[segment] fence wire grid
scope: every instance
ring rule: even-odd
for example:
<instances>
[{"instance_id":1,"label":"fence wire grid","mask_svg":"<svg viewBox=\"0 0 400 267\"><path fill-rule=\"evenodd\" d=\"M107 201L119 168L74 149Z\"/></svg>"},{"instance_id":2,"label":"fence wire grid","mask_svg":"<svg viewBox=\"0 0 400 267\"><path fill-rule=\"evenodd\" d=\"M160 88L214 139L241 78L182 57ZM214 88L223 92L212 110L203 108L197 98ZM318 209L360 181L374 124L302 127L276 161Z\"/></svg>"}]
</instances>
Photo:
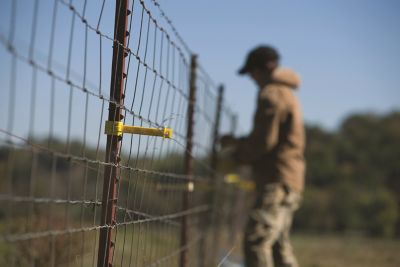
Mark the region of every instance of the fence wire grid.
<instances>
[{"instance_id":1,"label":"fence wire grid","mask_svg":"<svg viewBox=\"0 0 400 267\"><path fill-rule=\"evenodd\" d=\"M209 266L226 258L232 251L231 247L216 247L215 234L218 224L227 219L217 219L222 213L217 210L218 202L227 194L219 194L217 183L221 176L217 171L217 146L216 139L221 132L235 132L235 115L223 101L221 86L217 85L203 67L192 67L195 57L157 1L134 0L102 1L32 0L9 0L0 2L0 82L1 86L0 123L0 266ZM125 125L158 128L169 127L173 129L172 139L153 136L125 134L119 139L118 155L107 155L108 138L113 138L104 133L105 122L112 107L121 111L120 118ZM124 52L122 103L110 89L116 74L112 66L122 62L113 60L113 51ZM120 25L115 25L120 16L126 16L127 28L124 44L117 40L115 31ZM104 191L111 184L106 168L116 175L115 199L104 200ZM105 205L111 205L115 212L110 223L101 223ZM193 109L192 137L188 135L190 105ZM104 242L99 238L102 231L109 233L110 243ZM128 4L127 14L121 12L120 3ZM191 98L190 87L195 87L195 96ZM235 206L228 207L233 212ZM114 163L110 157L117 159Z\"/></svg>"}]
</instances>

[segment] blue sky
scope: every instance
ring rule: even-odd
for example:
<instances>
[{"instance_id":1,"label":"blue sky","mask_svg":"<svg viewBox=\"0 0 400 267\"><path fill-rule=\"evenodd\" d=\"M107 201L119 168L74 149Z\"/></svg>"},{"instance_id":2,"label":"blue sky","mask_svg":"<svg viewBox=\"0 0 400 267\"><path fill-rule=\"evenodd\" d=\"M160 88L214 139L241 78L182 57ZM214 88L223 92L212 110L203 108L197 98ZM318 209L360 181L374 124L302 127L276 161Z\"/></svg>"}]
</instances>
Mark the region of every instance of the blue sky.
<instances>
[{"instance_id":1,"label":"blue sky","mask_svg":"<svg viewBox=\"0 0 400 267\"><path fill-rule=\"evenodd\" d=\"M398 13L400 9L400 1L392 0L379 1L369 0L347 0L273 1L254 0L250 1L181 1L165 0L160 2L180 33L194 51L198 53L202 64L217 82L223 82L227 89L227 99L239 114L241 127L246 133L251 126L251 119L254 108L256 88L249 78L236 75L236 71L243 63L245 56L250 49L260 44L271 44L279 50L282 56L282 65L293 68L301 75L303 82L298 95L302 102L305 120L309 123L318 124L330 129L336 128L349 113L370 111L383 113L400 108L400 17Z\"/></svg>"},{"instance_id":2,"label":"blue sky","mask_svg":"<svg viewBox=\"0 0 400 267\"><path fill-rule=\"evenodd\" d=\"M213 1L209 0L197 1L191 0L183 1L159 0L160 4L192 51L198 54L200 62L216 83L223 83L226 88L226 100L239 115L240 133L247 133L251 128L252 116L255 106L256 87L250 79L236 74L250 49L260 44L271 44L279 50L282 56L282 65L292 68L301 75L303 82L298 94L303 106L304 116L307 123L320 125L329 129L335 129L345 117L354 112L376 112L383 113L400 108L400 15L400 1L346 0L274 1ZM25 135L29 131L32 70L29 65L18 62L17 73L16 132ZM59 2L55 41L55 52L53 56L53 68L61 77L65 75L72 12L67 7ZM34 59L45 67L48 59L53 0L40 0L37 35L35 40ZM46 73L39 73L37 80L38 86L33 134L48 134L49 124L50 80ZM19 0L17 9L15 39L15 47L22 54L28 57L34 1ZM11 58L3 44L0 48L0 125L5 130L9 119L9 92L11 67ZM64 137L67 127L69 89L64 83L57 83L55 101L55 133ZM77 19L75 25L72 57L71 79L78 83L82 83L84 31L83 24ZM98 35L89 30L88 47L87 87L98 90L99 50ZM85 97L80 91L74 94L72 133L78 137L82 135L83 120L81 115L84 111ZM98 98L89 98L88 136L97 136L100 117L101 103ZM107 93L109 86L109 71L112 41L103 40L103 68L102 93ZM8 38L10 22L11 6L11 0L0 2L0 32L3 38ZM112 0L107 0L100 28L103 33L112 36L112 30L114 9ZM90 24L96 25L102 2L88 1L86 16ZM159 12L149 0L145 2L159 22L163 22ZM132 27L137 30L140 16L135 15ZM82 1L74 0L77 10L82 10ZM168 32L172 32L168 25L164 25Z\"/></svg>"}]
</instances>

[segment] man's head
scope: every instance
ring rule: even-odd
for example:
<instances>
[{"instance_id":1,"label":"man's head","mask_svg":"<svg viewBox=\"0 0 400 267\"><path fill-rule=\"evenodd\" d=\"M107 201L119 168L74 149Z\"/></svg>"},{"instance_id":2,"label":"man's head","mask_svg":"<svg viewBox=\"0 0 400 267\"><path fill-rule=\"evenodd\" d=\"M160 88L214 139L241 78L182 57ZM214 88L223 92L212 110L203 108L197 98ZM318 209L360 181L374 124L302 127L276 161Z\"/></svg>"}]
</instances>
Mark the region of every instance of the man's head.
<instances>
[{"instance_id":1,"label":"man's head","mask_svg":"<svg viewBox=\"0 0 400 267\"><path fill-rule=\"evenodd\" d=\"M278 66L279 62L279 55L277 51L273 47L269 46L260 46L250 51L248 55L244 66L239 70L239 74L243 75L244 74L249 74L258 85L262 86L269 78L273 70Z\"/></svg>"}]
</instances>

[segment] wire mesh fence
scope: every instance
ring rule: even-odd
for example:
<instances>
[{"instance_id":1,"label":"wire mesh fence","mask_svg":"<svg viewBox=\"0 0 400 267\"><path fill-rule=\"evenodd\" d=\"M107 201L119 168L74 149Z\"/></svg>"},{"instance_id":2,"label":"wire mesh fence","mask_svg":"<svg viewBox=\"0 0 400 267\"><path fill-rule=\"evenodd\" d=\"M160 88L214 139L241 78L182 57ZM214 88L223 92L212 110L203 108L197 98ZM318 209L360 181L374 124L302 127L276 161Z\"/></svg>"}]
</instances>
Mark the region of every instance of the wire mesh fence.
<instances>
[{"instance_id":1,"label":"wire mesh fence","mask_svg":"<svg viewBox=\"0 0 400 267\"><path fill-rule=\"evenodd\" d=\"M197 67L195 57L156 0L83 1L49 0L22 1L2 1L0 10L0 69L1 96L0 129L0 230L0 266L109 266L204 266L218 259L219 255L212 255L218 248L213 240L218 223L216 212L219 175L216 171L216 141L220 132L235 131L235 116L223 102L221 90L202 67ZM145 135L116 135L105 132L105 121L120 121L124 124L163 130L166 126L173 129L173 138Z\"/></svg>"}]
</instances>

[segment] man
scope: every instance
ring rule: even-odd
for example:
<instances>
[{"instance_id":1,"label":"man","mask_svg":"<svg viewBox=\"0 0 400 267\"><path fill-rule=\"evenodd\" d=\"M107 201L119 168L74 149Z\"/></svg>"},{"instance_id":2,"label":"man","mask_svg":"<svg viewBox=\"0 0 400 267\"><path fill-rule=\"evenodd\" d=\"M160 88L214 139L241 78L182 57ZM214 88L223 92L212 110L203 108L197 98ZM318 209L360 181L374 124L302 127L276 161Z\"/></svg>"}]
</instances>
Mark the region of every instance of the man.
<instances>
[{"instance_id":1,"label":"man","mask_svg":"<svg viewBox=\"0 0 400 267\"><path fill-rule=\"evenodd\" d=\"M279 67L279 55L274 48L267 46L260 46L250 52L244 66L239 70L239 74L248 74L259 88L256 110L251 133L246 137L235 139L229 136L221 137L222 146L232 144L236 146L234 157L238 163L251 164L256 190L256 200L249 217L244 236L244 250L246 267L264 267L279 266L294 267L298 265L290 244L289 235L294 211L298 208L304 185L304 174L305 166L303 154L305 142L303 125L299 102L293 91L300 85L300 79L293 71Z\"/></svg>"}]
</instances>

